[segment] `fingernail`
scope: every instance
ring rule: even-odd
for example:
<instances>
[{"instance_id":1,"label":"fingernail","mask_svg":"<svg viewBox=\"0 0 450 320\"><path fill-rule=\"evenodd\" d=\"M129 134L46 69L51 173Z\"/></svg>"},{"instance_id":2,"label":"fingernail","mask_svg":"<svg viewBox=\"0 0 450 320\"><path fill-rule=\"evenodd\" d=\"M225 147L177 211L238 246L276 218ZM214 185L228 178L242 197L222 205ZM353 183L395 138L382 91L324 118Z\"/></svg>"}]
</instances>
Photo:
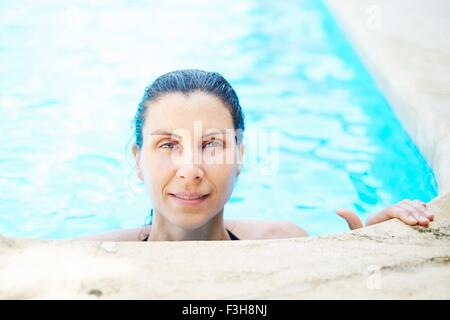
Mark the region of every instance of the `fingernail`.
<instances>
[{"instance_id":1,"label":"fingernail","mask_svg":"<svg viewBox=\"0 0 450 320\"><path fill-rule=\"evenodd\" d=\"M434 219L434 214L430 213L432 212L426 211L424 212L428 214L427 215L428 220L433 221Z\"/></svg>"},{"instance_id":2,"label":"fingernail","mask_svg":"<svg viewBox=\"0 0 450 320\"><path fill-rule=\"evenodd\" d=\"M427 224L429 223L429 221L426 217L420 216L419 219L420 223Z\"/></svg>"},{"instance_id":3,"label":"fingernail","mask_svg":"<svg viewBox=\"0 0 450 320\"><path fill-rule=\"evenodd\" d=\"M433 216L433 214L432 213L428 211L424 211L424 213L427 217L428 218L432 218Z\"/></svg>"},{"instance_id":4,"label":"fingernail","mask_svg":"<svg viewBox=\"0 0 450 320\"><path fill-rule=\"evenodd\" d=\"M417 223L417 220L413 217L411 216L407 216L409 217L407 218L409 222L413 223Z\"/></svg>"}]
</instances>

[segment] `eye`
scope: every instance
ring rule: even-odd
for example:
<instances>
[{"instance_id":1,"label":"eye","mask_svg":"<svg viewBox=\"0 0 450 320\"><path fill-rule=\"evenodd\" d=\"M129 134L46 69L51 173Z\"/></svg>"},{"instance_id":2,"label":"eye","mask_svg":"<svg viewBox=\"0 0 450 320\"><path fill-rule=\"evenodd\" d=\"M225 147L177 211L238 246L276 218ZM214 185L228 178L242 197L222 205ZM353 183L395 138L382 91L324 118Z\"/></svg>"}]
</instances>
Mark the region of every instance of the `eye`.
<instances>
[{"instance_id":1,"label":"eye","mask_svg":"<svg viewBox=\"0 0 450 320\"><path fill-rule=\"evenodd\" d=\"M213 140L207 142L203 144L203 148L210 147L219 147L219 148L223 147L223 145L222 141L213 139Z\"/></svg>"},{"instance_id":2,"label":"eye","mask_svg":"<svg viewBox=\"0 0 450 320\"><path fill-rule=\"evenodd\" d=\"M159 147L159 148L164 149L171 149L175 147L175 143L173 142L168 142L161 144Z\"/></svg>"}]
</instances>

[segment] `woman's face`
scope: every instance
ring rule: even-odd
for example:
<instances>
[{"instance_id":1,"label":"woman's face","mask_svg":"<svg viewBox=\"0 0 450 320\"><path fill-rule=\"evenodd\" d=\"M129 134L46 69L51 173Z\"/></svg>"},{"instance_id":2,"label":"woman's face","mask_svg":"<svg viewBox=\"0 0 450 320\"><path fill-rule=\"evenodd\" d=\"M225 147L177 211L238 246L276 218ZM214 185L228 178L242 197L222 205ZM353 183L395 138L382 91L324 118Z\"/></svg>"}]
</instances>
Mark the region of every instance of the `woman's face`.
<instances>
[{"instance_id":1,"label":"woman's face","mask_svg":"<svg viewBox=\"0 0 450 320\"><path fill-rule=\"evenodd\" d=\"M188 95L173 93L166 94L147 104L146 119L142 132L143 138L141 150L133 148L136 161L137 175L144 183L153 203L154 209L173 224L185 229L195 229L204 225L221 211L231 195L235 181L240 171L240 164L244 149L242 143L238 146L235 139L236 134L230 112L224 103L216 96L202 92L193 92Z\"/></svg>"}]
</instances>

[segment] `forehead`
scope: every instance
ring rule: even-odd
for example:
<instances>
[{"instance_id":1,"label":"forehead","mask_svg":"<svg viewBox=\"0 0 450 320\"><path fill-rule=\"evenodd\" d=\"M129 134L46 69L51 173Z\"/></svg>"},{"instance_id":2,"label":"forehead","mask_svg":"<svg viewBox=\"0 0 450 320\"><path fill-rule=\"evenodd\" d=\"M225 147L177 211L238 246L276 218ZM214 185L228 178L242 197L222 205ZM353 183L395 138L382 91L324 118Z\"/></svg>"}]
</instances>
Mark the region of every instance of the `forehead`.
<instances>
[{"instance_id":1,"label":"forehead","mask_svg":"<svg viewBox=\"0 0 450 320\"><path fill-rule=\"evenodd\" d=\"M193 129L195 123L201 122L203 129L214 129L225 130L234 128L232 118L229 110L222 100L214 95L203 92L193 92L187 95L178 92L166 94L151 102L147 103L146 120L144 132L148 132L156 130L160 130L173 131L181 128L191 130Z\"/></svg>"}]
</instances>

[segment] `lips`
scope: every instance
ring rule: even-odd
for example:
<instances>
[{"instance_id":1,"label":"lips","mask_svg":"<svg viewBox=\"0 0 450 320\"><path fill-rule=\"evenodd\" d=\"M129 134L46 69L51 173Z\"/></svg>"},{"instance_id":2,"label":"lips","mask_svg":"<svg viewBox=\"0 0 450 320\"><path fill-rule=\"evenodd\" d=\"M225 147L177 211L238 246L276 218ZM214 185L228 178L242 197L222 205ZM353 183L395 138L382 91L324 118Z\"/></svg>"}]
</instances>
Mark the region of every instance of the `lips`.
<instances>
[{"instance_id":1,"label":"lips","mask_svg":"<svg viewBox=\"0 0 450 320\"><path fill-rule=\"evenodd\" d=\"M209 194L202 193L192 192L194 193L186 192L183 192L179 193L171 193L169 194L177 198L185 200L197 200L205 197Z\"/></svg>"},{"instance_id":2,"label":"lips","mask_svg":"<svg viewBox=\"0 0 450 320\"><path fill-rule=\"evenodd\" d=\"M177 205L185 207L187 206L191 207L200 205L209 195L209 193L187 192L180 192L178 193L169 193L170 197Z\"/></svg>"}]
</instances>

